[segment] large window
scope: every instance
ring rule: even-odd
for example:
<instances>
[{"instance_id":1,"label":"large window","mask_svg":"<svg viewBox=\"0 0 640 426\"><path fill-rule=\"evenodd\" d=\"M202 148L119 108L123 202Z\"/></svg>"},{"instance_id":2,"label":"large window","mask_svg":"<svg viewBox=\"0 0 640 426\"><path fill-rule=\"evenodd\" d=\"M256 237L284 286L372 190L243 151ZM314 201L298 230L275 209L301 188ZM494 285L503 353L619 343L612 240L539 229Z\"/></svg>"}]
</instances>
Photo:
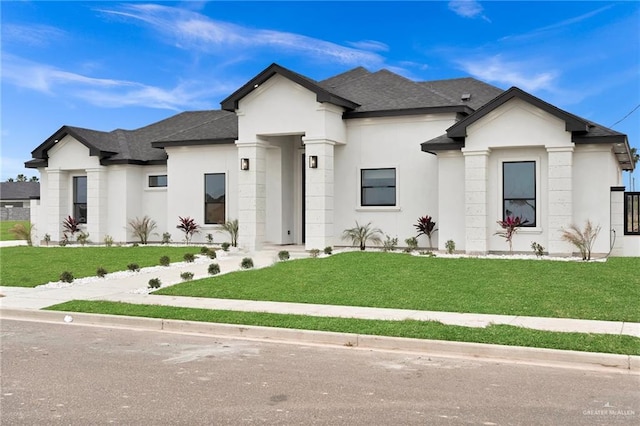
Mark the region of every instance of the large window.
<instances>
[{"instance_id":1,"label":"large window","mask_svg":"<svg viewBox=\"0 0 640 426\"><path fill-rule=\"evenodd\" d=\"M205 224L221 224L225 222L225 173L218 173L216 174L205 174Z\"/></svg>"},{"instance_id":2,"label":"large window","mask_svg":"<svg viewBox=\"0 0 640 426\"><path fill-rule=\"evenodd\" d=\"M167 175L151 175L147 178L149 179L148 184L149 187L167 187Z\"/></svg>"},{"instance_id":3,"label":"large window","mask_svg":"<svg viewBox=\"0 0 640 426\"><path fill-rule=\"evenodd\" d=\"M624 205L625 217L625 222L624 231L625 235L640 235L640 192L626 192L625 195Z\"/></svg>"},{"instance_id":4,"label":"large window","mask_svg":"<svg viewBox=\"0 0 640 426\"><path fill-rule=\"evenodd\" d=\"M361 206L396 206L396 168L381 168L379 169L361 169Z\"/></svg>"},{"instance_id":5,"label":"large window","mask_svg":"<svg viewBox=\"0 0 640 426\"><path fill-rule=\"evenodd\" d=\"M77 176L73 178L73 218L77 220L80 223L87 223L87 176Z\"/></svg>"},{"instance_id":6,"label":"large window","mask_svg":"<svg viewBox=\"0 0 640 426\"><path fill-rule=\"evenodd\" d=\"M535 161L524 161L520 162L503 162L503 221L509 216L518 217L527 222L522 226L532 227L536 227L536 166Z\"/></svg>"}]
</instances>

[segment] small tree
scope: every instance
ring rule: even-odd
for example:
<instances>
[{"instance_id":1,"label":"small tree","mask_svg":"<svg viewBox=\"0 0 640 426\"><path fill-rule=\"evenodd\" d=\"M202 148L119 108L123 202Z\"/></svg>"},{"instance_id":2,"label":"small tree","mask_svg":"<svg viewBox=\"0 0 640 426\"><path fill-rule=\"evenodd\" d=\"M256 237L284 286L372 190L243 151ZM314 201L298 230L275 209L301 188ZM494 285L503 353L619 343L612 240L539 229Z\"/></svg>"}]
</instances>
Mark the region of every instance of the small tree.
<instances>
[{"instance_id":1,"label":"small tree","mask_svg":"<svg viewBox=\"0 0 640 426\"><path fill-rule=\"evenodd\" d=\"M149 237L153 231L157 226L156 222L147 216L145 216L141 219L137 217L133 219L128 222L130 228L133 235L139 239L141 244L147 244Z\"/></svg>"},{"instance_id":2,"label":"small tree","mask_svg":"<svg viewBox=\"0 0 640 426\"><path fill-rule=\"evenodd\" d=\"M437 231L436 222L432 220L432 217L427 215L428 216L420 217L418 218L418 222L414 225L418 231L417 237L422 235L426 235L428 239L429 243L429 248L431 249L433 248L432 239L433 234Z\"/></svg>"},{"instance_id":3,"label":"small tree","mask_svg":"<svg viewBox=\"0 0 640 426\"><path fill-rule=\"evenodd\" d=\"M527 223L528 223L528 219L523 219L520 217L507 216L504 221L496 221L501 226L503 230L495 233L495 234L505 238L509 245L509 252L512 253L512 240L514 236L517 232L518 228Z\"/></svg>"},{"instance_id":4,"label":"small tree","mask_svg":"<svg viewBox=\"0 0 640 426\"><path fill-rule=\"evenodd\" d=\"M583 230L579 229L574 223L567 229L563 229L561 236L562 240L569 242L579 249L583 260L590 260L593 245L601 228L600 226L594 227L590 220L587 220Z\"/></svg>"},{"instance_id":5,"label":"small tree","mask_svg":"<svg viewBox=\"0 0 640 426\"><path fill-rule=\"evenodd\" d=\"M68 216L63 222L63 230L64 235L67 239L70 236L72 239L76 233L80 231L80 222L78 221L74 218L70 216Z\"/></svg>"},{"instance_id":6,"label":"small tree","mask_svg":"<svg viewBox=\"0 0 640 426\"><path fill-rule=\"evenodd\" d=\"M361 226L356 220L356 227L344 230L342 238L344 240L351 240L352 244L360 246L360 250L365 250L367 242L370 242L376 244L381 244L382 242L381 236L383 232L378 228L372 228L370 221L367 225Z\"/></svg>"},{"instance_id":7,"label":"small tree","mask_svg":"<svg viewBox=\"0 0 640 426\"><path fill-rule=\"evenodd\" d=\"M194 234L198 233L200 227L195 221L195 220L189 217L183 217L185 218L179 216L179 223L176 227L185 233L185 240L187 244L189 244Z\"/></svg>"},{"instance_id":8,"label":"small tree","mask_svg":"<svg viewBox=\"0 0 640 426\"><path fill-rule=\"evenodd\" d=\"M229 235L230 236L231 244L233 247L237 247L237 241L239 230L239 226L238 219L233 219L235 220L228 221L223 224L222 227Z\"/></svg>"}]
</instances>

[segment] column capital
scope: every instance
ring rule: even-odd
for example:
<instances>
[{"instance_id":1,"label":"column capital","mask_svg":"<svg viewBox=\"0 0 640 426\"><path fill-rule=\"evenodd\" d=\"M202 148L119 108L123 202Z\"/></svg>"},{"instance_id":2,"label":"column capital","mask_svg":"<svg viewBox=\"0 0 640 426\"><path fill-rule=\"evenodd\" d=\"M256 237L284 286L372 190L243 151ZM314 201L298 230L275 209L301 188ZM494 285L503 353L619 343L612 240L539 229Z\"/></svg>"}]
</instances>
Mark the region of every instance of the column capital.
<instances>
[{"instance_id":1,"label":"column capital","mask_svg":"<svg viewBox=\"0 0 640 426\"><path fill-rule=\"evenodd\" d=\"M331 145L335 145L339 143L339 142L329 139L321 137L307 136L303 136L301 139L304 145L321 144Z\"/></svg>"},{"instance_id":2,"label":"column capital","mask_svg":"<svg viewBox=\"0 0 640 426\"><path fill-rule=\"evenodd\" d=\"M270 144L266 142L262 141L257 141L235 140L235 145L239 147L254 148L266 148L270 146Z\"/></svg>"},{"instance_id":3,"label":"column capital","mask_svg":"<svg viewBox=\"0 0 640 426\"><path fill-rule=\"evenodd\" d=\"M461 150L463 154L463 156L489 156L491 152L491 148L480 149L476 149L462 148Z\"/></svg>"},{"instance_id":4,"label":"column capital","mask_svg":"<svg viewBox=\"0 0 640 426\"><path fill-rule=\"evenodd\" d=\"M547 146L545 147L548 153L559 152L573 152L575 147L573 143L567 146Z\"/></svg>"}]
</instances>

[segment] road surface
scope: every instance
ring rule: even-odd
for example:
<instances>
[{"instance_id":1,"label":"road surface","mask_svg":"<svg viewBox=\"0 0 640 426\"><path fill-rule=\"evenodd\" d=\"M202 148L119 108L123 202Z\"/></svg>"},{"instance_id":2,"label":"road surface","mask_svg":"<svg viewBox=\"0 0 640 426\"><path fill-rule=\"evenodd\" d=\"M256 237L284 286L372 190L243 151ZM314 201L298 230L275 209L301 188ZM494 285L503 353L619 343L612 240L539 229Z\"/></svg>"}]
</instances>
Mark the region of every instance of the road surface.
<instances>
[{"instance_id":1,"label":"road surface","mask_svg":"<svg viewBox=\"0 0 640 426\"><path fill-rule=\"evenodd\" d=\"M74 325L2 320L0 324L1 340L0 424L5 425L63 424L74 425L116 424L139 425L241 425L264 424L299 425L424 425L429 424L530 425L640 424L640 376L618 372L586 371L465 359L437 358L422 354L364 350L355 348L283 344L148 331L136 331Z\"/></svg>"}]
</instances>

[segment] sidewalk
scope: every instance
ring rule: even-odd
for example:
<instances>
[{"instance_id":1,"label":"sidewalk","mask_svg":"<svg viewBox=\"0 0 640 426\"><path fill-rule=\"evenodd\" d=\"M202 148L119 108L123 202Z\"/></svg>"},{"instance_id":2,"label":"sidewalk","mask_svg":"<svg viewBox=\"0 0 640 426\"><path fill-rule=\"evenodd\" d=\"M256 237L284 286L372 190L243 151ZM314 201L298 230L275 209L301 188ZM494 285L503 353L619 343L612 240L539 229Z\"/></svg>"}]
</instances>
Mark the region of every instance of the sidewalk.
<instances>
[{"instance_id":1,"label":"sidewalk","mask_svg":"<svg viewBox=\"0 0 640 426\"><path fill-rule=\"evenodd\" d=\"M445 324L473 327L485 327L491 324L503 324L541 330L568 332L611 334L619 334L640 337L640 323L570 319L527 317L519 316L440 312L379 308L320 305L309 304L185 297L165 296L147 294L148 281L152 278L160 278L163 287L181 282L180 272L194 272L194 279L208 277L207 269L212 260L199 256L195 263L183 262L166 267L161 266L146 268L137 273L125 272L109 274L104 278L77 279L71 286L55 288L61 284L53 284L33 288L11 287L0 287L0 309L15 309L38 310L54 304L76 299L85 300L104 300L130 303L211 309L260 312L366 319L439 321ZM277 253L280 248L272 248L253 253L241 252L221 253L216 262L220 265L221 273L228 273L239 269L240 262L243 257L252 257L256 268L268 266L277 260ZM302 251L291 251L292 258L308 256Z\"/></svg>"}]
</instances>

